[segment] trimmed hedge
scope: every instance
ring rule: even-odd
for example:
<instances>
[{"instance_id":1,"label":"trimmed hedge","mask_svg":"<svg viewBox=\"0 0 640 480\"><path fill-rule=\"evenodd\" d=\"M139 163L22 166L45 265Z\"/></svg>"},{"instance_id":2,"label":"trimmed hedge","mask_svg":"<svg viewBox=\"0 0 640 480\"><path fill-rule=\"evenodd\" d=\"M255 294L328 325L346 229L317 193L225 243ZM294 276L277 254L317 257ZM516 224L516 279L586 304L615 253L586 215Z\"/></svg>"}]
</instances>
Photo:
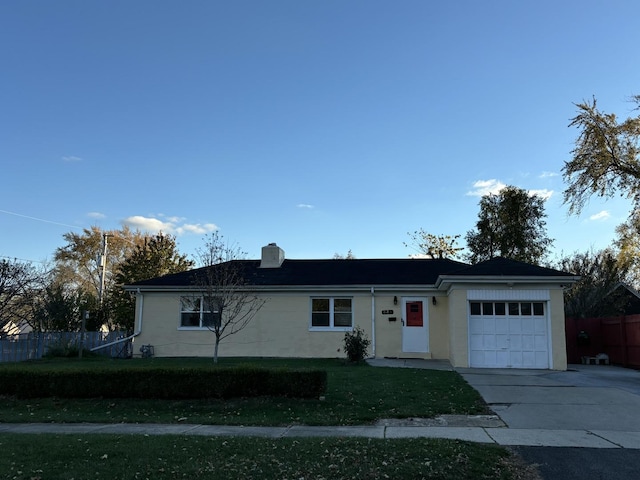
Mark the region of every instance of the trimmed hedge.
<instances>
[{"instance_id":1,"label":"trimmed hedge","mask_svg":"<svg viewBox=\"0 0 640 480\"><path fill-rule=\"evenodd\" d=\"M264 396L306 398L318 398L326 392L327 372L318 370L280 370L251 367L219 368L208 369L204 368L152 368L143 368L59 370L46 370L14 369L0 371L0 394L28 398L58 397L63 398L131 398L184 399L251 397Z\"/></svg>"}]
</instances>

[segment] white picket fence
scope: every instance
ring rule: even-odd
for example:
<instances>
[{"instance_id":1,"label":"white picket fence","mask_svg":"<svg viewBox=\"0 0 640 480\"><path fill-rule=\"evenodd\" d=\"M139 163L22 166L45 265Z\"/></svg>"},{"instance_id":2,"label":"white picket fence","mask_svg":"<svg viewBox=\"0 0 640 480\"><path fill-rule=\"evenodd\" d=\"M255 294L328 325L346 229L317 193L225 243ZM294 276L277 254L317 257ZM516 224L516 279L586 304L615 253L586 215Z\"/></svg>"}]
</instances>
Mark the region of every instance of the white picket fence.
<instances>
[{"instance_id":1,"label":"white picket fence","mask_svg":"<svg viewBox=\"0 0 640 480\"><path fill-rule=\"evenodd\" d=\"M81 344L87 350L126 338L126 332L86 332L82 334L78 332L31 332L5 337L0 341L0 363L17 362L42 358L52 348L73 346L79 348ZM130 340L97 350L97 353L114 358L130 358L132 350L131 340Z\"/></svg>"}]
</instances>

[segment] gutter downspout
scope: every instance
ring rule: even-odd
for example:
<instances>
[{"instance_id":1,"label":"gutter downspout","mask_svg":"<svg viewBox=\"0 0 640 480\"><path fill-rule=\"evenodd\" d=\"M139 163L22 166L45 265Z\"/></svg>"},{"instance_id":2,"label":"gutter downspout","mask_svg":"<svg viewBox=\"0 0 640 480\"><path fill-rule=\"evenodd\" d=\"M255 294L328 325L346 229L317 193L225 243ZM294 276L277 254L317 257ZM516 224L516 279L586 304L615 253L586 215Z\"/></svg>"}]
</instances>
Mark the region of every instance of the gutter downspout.
<instances>
[{"instance_id":1,"label":"gutter downspout","mask_svg":"<svg viewBox=\"0 0 640 480\"><path fill-rule=\"evenodd\" d=\"M375 290L373 286L371 288L371 311L372 333L372 358L376 358L376 339L375 316Z\"/></svg>"},{"instance_id":2,"label":"gutter downspout","mask_svg":"<svg viewBox=\"0 0 640 480\"><path fill-rule=\"evenodd\" d=\"M136 292L136 296L139 300L138 305L138 327L136 331L131 335L127 337L102 345L90 349L91 352L95 351L115 345L121 343L131 340L141 334L142 324L142 319L144 299L144 295L141 293L139 287Z\"/></svg>"}]
</instances>

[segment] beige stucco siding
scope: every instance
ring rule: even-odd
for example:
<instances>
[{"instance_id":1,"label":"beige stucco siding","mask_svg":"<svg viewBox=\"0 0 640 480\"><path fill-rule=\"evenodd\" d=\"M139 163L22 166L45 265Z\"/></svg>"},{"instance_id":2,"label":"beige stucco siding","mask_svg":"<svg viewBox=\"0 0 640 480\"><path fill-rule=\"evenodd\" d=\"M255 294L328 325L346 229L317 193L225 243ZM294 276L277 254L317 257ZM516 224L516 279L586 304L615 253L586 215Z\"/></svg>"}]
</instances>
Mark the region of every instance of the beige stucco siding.
<instances>
[{"instance_id":1,"label":"beige stucco siding","mask_svg":"<svg viewBox=\"0 0 640 480\"><path fill-rule=\"evenodd\" d=\"M264 296L268 300L248 327L222 340L219 352L220 356L308 357L344 357L343 348L344 331L316 331L310 328L310 294L276 294ZM213 333L206 329L180 329L180 293L146 293L144 297L142 327L142 332L136 339L136 345L151 344L157 356L212 356L215 337ZM371 339L371 294L349 294L341 293L325 293L320 296L347 296L352 298L352 307L355 325L360 326Z\"/></svg>"},{"instance_id":2,"label":"beige stucco siding","mask_svg":"<svg viewBox=\"0 0 640 480\"><path fill-rule=\"evenodd\" d=\"M550 301L549 303L551 331L552 363L551 368L555 370L567 370L567 364L565 327L564 300L563 289L558 287L550 289Z\"/></svg>"},{"instance_id":3,"label":"beige stucco siding","mask_svg":"<svg viewBox=\"0 0 640 480\"><path fill-rule=\"evenodd\" d=\"M448 300L449 308L449 334L450 361L453 367L469 367L468 350L468 313L466 295L466 289L454 289L449 292Z\"/></svg>"}]
</instances>

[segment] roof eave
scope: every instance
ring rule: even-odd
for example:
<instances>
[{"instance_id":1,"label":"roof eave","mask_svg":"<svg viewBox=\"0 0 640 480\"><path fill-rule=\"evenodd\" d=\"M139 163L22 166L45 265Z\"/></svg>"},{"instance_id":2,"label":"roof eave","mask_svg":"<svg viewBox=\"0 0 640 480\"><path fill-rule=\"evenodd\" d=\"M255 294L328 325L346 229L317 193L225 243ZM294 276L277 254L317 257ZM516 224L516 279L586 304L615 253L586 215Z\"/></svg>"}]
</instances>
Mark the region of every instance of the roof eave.
<instances>
[{"instance_id":1,"label":"roof eave","mask_svg":"<svg viewBox=\"0 0 640 480\"><path fill-rule=\"evenodd\" d=\"M453 284L504 284L511 286L518 284L547 284L570 285L580 280L580 277L571 275L563 276L557 276L553 275L545 276L507 275L441 275L435 283L436 288L448 288Z\"/></svg>"},{"instance_id":2,"label":"roof eave","mask_svg":"<svg viewBox=\"0 0 640 480\"><path fill-rule=\"evenodd\" d=\"M339 285L265 285L261 286L247 285L245 289L257 292L307 292L311 290L316 291L349 290L353 291L358 290L370 292L373 287L374 290L391 291L422 290L436 291L437 287L433 284L392 284L394 285L362 284L353 285L347 284L341 284ZM181 286L177 285L123 285L124 290L130 292L148 293L198 291L202 290L202 286L192 285L185 285Z\"/></svg>"}]
</instances>

